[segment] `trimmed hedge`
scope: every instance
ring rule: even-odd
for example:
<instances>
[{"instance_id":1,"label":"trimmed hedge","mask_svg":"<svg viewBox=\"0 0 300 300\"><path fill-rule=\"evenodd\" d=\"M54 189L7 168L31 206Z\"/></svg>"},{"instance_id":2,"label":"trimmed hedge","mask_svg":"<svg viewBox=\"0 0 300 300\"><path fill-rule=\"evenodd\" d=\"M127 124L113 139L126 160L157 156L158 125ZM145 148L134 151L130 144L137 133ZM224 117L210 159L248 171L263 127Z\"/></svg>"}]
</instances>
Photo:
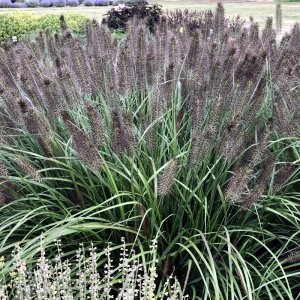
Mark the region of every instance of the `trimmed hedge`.
<instances>
[{"instance_id":1,"label":"trimmed hedge","mask_svg":"<svg viewBox=\"0 0 300 300\"><path fill-rule=\"evenodd\" d=\"M58 31L60 27L59 18L59 14L47 14L40 16L24 12L15 12L9 13L0 14L0 42L11 40L12 36L17 36L18 40L28 34L32 33L39 30L47 29L53 32ZM85 22L87 18L83 15L75 13L67 13L64 14L66 22L69 28L75 33L80 35L84 33L85 27Z\"/></svg>"}]
</instances>

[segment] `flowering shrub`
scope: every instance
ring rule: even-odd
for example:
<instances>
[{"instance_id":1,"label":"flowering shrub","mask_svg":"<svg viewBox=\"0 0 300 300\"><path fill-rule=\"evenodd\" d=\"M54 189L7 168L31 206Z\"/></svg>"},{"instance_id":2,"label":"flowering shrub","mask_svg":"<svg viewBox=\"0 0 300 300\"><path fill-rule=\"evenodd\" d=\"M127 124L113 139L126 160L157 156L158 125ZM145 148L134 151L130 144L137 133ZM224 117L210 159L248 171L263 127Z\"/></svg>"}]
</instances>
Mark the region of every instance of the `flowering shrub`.
<instances>
[{"instance_id":1,"label":"flowering shrub","mask_svg":"<svg viewBox=\"0 0 300 300\"><path fill-rule=\"evenodd\" d=\"M12 4L12 8L25 8L28 6L24 3L20 2L15 2L13 3Z\"/></svg>"},{"instance_id":2,"label":"flowering shrub","mask_svg":"<svg viewBox=\"0 0 300 300\"><path fill-rule=\"evenodd\" d=\"M17 36L19 38L23 36L27 33L29 33L33 32L36 28L36 24L37 16L32 14L31 14L18 11L17 12L11 13L6 13L0 14L0 27L1 29L0 42L8 40L10 41L11 40L13 36Z\"/></svg>"},{"instance_id":3,"label":"flowering shrub","mask_svg":"<svg viewBox=\"0 0 300 300\"><path fill-rule=\"evenodd\" d=\"M120 12L125 9L127 8L126 4L122 3L118 4L117 4L114 9L116 12Z\"/></svg>"},{"instance_id":4,"label":"flowering shrub","mask_svg":"<svg viewBox=\"0 0 300 300\"><path fill-rule=\"evenodd\" d=\"M26 0L25 2L28 8L29 7L31 8L38 7L40 3L39 4L39 0Z\"/></svg>"},{"instance_id":5,"label":"flowering shrub","mask_svg":"<svg viewBox=\"0 0 300 300\"><path fill-rule=\"evenodd\" d=\"M153 5L148 5L146 1L141 1L137 3L132 3L124 4L126 3L121 3L116 6L108 12L105 21L110 28L115 29L125 29L128 21L134 19L132 18L143 19L147 23L151 30L153 30L154 24L157 23L162 12L161 6L155 4Z\"/></svg>"},{"instance_id":6,"label":"flowering shrub","mask_svg":"<svg viewBox=\"0 0 300 300\"><path fill-rule=\"evenodd\" d=\"M139 4L148 4L150 3L146 0L125 0L124 3L129 4L136 4L134 5Z\"/></svg>"},{"instance_id":7,"label":"flowering shrub","mask_svg":"<svg viewBox=\"0 0 300 300\"><path fill-rule=\"evenodd\" d=\"M66 4L66 0L52 0L52 5L58 7L64 7Z\"/></svg>"},{"instance_id":8,"label":"flowering shrub","mask_svg":"<svg viewBox=\"0 0 300 300\"><path fill-rule=\"evenodd\" d=\"M141 4L141 3L145 4L149 4L150 3L146 0L113 0L112 3L113 5L122 4Z\"/></svg>"},{"instance_id":9,"label":"flowering shrub","mask_svg":"<svg viewBox=\"0 0 300 300\"><path fill-rule=\"evenodd\" d=\"M85 249L82 244L77 251L74 261L64 260L60 240L56 241L56 251L55 262L51 263L46 253L44 236L42 234L39 249L39 254L36 265L32 266L22 259L22 250L19 246L12 252L13 260L13 267L8 280L0 279L0 296L1 300L6 300L10 299L9 295L13 295L19 299L32 299L33 295L35 300L58 299L56 295L64 295L64 299L73 299L80 295L80 299L117 299L121 300L138 299L154 299L154 297L170 297L167 299L188 299L188 295L184 295L176 277L171 276L165 281L163 286L159 287L156 280L158 276L157 271L157 245L155 239L150 246L150 251L136 254L134 249L128 249L123 238L121 247L119 247L119 262L115 261L111 258L113 250L110 243L104 251L98 252L96 247L91 243L90 249ZM0 271L5 265L4 257L0 257ZM141 259L140 254L148 257L146 266ZM76 278L71 278L72 269L76 270ZM12 280L12 286L9 285Z\"/></svg>"},{"instance_id":10,"label":"flowering shrub","mask_svg":"<svg viewBox=\"0 0 300 300\"><path fill-rule=\"evenodd\" d=\"M52 4L52 0L41 0L40 2L40 6L45 7L50 7Z\"/></svg>"},{"instance_id":11,"label":"flowering shrub","mask_svg":"<svg viewBox=\"0 0 300 300\"><path fill-rule=\"evenodd\" d=\"M12 3L11 0L0 0L0 7L3 8L8 8L12 7Z\"/></svg>"},{"instance_id":12,"label":"flowering shrub","mask_svg":"<svg viewBox=\"0 0 300 300\"><path fill-rule=\"evenodd\" d=\"M110 4L109 0L95 0L94 3L95 6L106 6Z\"/></svg>"},{"instance_id":13,"label":"flowering shrub","mask_svg":"<svg viewBox=\"0 0 300 300\"><path fill-rule=\"evenodd\" d=\"M94 0L84 0L83 3L84 6L93 6L94 4Z\"/></svg>"},{"instance_id":14,"label":"flowering shrub","mask_svg":"<svg viewBox=\"0 0 300 300\"><path fill-rule=\"evenodd\" d=\"M80 5L79 0L67 0L66 3L66 5L76 7L74 6L79 6Z\"/></svg>"}]
</instances>

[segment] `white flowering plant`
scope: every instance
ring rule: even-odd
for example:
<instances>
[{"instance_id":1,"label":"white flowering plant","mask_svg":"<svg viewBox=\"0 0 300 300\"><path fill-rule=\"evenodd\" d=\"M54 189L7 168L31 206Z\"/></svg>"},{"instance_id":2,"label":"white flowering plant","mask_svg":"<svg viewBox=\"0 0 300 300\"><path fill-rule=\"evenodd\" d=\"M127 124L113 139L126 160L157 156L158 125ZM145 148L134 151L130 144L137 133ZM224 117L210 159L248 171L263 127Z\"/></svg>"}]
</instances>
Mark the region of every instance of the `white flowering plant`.
<instances>
[{"instance_id":1,"label":"white flowering plant","mask_svg":"<svg viewBox=\"0 0 300 300\"><path fill-rule=\"evenodd\" d=\"M40 237L39 255L35 263L28 262L22 257L24 250L18 245L12 253L13 265L8 277L0 276L0 300L6 300L10 299L23 300L34 299L38 300L79 299L88 299L92 300L103 299L129 300L134 299L146 300L155 299L188 299L188 295L184 295L178 280L172 274L166 278L164 283L157 283L157 269L158 265L157 254L157 243L155 239L151 242L149 251L144 253L136 253L133 246L126 244L125 238L121 238L121 245L118 249L120 255L118 263L113 261L111 254L113 250L111 243L99 253L93 243L87 249L80 243L73 260L64 259L60 240L55 241L57 251L54 259L50 260L47 256L45 245L45 238L43 233ZM5 267L5 258L0 256L0 271ZM143 261L144 256L148 257L147 262Z\"/></svg>"}]
</instances>

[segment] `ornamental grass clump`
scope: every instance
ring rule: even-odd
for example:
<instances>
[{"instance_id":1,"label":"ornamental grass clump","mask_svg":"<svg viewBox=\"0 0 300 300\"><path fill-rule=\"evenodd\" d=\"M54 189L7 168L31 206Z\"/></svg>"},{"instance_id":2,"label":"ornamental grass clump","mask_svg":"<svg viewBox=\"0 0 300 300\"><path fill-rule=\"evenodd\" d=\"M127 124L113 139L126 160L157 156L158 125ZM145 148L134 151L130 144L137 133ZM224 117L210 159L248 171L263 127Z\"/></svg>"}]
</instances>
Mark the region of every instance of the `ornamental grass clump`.
<instances>
[{"instance_id":1,"label":"ornamental grass clump","mask_svg":"<svg viewBox=\"0 0 300 300\"><path fill-rule=\"evenodd\" d=\"M157 239L157 282L174 274L185 291L195 299L265 299L276 298L295 299L300 288L298 267L289 256L299 250L299 138L300 26L296 24L291 32L278 39L270 18L262 31L253 20L248 27L241 21L225 19L223 7L219 4L217 10L199 15L196 25L190 24L192 18L185 15L176 19L163 15L152 29L138 19L129 22L122 40L116 41L106 25L91 21L86 22L86 38L82 40L73 35L61 17L60 33L43 32L28 43L6 44L0 49L0 148L1 165L0 250L6 255L20 242L26 254L33 254L39 246L37 236L44 232L46 239L62 239L63 259L70 259L75 255L77 242L102 247L110 239L112 247L117 247L122 236L136 247L136 253L151 250L151 240ZM7 277L13 266L9 258L2 273ZM46 244L47 251L53 253L53 246ZM102 259L98 267L105 265L108 259Z\"/></svg>"}]
</instances>

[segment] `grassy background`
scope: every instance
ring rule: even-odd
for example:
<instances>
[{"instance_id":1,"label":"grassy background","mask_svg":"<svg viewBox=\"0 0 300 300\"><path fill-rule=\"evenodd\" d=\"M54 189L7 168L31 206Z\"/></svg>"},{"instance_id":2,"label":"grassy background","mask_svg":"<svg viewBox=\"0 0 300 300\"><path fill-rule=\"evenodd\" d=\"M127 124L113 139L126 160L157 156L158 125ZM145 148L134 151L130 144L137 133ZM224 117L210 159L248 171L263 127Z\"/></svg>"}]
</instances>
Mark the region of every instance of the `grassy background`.
<instances>
[{"instance_id":1,"label":"grassy background","mask_svg":"<svg viewBox=\"0 0 300 300\"><path fill-rule=\"evenodd\" d=\"M247 20L251 16L262 25L264 23L267 16L271 16L275 17L275 2L270 1L240 2L237 1L233 2L224 2L225 11L228 16L233 16L240 15ZM81 6L77 7L49 8L36 8L18 9L18 11L23 10L37 14L73 12L84 14L91 18L101 20L104 15L110 7L88 7ZM151 4L157 3L163 5L163 9L175 9L177 8L195 10L204 10L214 8L216 7L216 1L208 1L188 0L181 1L177 0L150 0ZM283 31L290 30L294 23L300 20L300 3L282 3L283 17ZM15 12L17 9L0 9L0 13L4 13L9 11Z\"/></svg>"}]
</instances>

